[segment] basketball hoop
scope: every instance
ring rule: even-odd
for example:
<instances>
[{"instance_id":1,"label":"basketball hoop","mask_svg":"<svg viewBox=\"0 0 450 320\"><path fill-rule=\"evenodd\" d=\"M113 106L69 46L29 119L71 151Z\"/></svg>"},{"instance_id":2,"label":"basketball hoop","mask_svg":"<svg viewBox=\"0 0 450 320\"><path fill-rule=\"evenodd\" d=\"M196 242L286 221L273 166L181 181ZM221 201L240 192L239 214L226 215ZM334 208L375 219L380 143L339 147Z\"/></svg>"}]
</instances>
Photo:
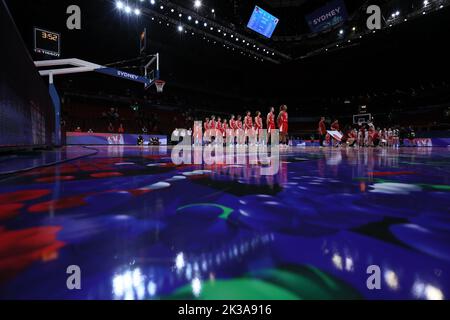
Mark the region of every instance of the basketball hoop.
<instances>
[{"instance_id":1,"label":"basketball hoop","mask_svg":"<svg viewBox=\"0 0 450 320\"><path fill-rule=\"evenodd\" d=\"M161 80L155 80L155 85L158 93L162 93L165 85L166 83L165 81Z\"/></svg>"}]
</instances>

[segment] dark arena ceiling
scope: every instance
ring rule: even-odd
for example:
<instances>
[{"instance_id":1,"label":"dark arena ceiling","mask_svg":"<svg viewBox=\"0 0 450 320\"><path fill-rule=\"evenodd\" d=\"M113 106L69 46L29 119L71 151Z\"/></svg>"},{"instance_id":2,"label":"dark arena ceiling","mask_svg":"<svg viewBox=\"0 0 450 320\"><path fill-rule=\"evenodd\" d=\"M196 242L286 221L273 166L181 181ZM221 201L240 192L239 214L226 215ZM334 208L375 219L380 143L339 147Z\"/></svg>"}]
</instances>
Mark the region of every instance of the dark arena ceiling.
<instances>
[{"instance_id":1,"label":"dark arena ceiling","mask_svg":"<svg viewBox=\"0 0 450 320\"><path fill-rule=\"evenodd\" d=\"M325 0L261 0L257 1L237 0L203 0L201 8L194 8L194 0L121 0L123 4L139 10L140 15L127 14L117 8L117 0L8 0L8 4L25 41L32 52L33 42L32 32L34 25L62 33L62 58L77 58L101 64L105 64L136 58L139 54L139 35L145 27L148 32L148 51L161 53L162 77L171 85L195 86L211 92L234 92L237 96L278 97L294 96L353 95L387 89L407 88L420 85L424 82L448 80L450 48L444 43L450 33L450 0L434 0L425 5L423 0L344 0L348 13L348 20L320 33L311 32L304 16L329 3ZM280 19L273 36L269 39L247 28L247 24L256 4ZM382 30L374 33L366 28L366 9L369 4L378 4L382 10ZM66 7L73 4L79 5L82 11L82 31L68 31L66 27Z\"/></svg>"},{"instance_id":2,"label":"dark arena ceiling","mask_svg":"<svg viewBox=\"0 0 450 320\"><path fill-rule=\"evenodd\" d=\"M437 0L425 5L423 0L360 0L344 1L348 16L348 20L319 33L310 32L305 16L331 2L331 0L263 0L257 1L235 0L222 0L220 1L208 1L199 12L227 27L243 37L247 37L265 46L271 52L275 52L274 56L268 56L269 61L276 62L283 62L311 56L330 49L334 50L337 44L341 44L341 48L358 45L362 37L370 33L366 27L366 21L368 16L366 12L368 6L374 4L381 6L383 18L383 28L389 28L393 25L402 23L406 19L410 20L420 18L423 11L429 12L440 9L441 5L446 7L449 2ZM256 4L280 19L279 24L270 40L248 29L247 23ZM178 1L167 1L167 5L174 4L180 7L195 11L192 7L192 1L176 0ZM391 13L400 11L401 15L392 20ZM209 13L211 8L215 10L214 14Z\"/></svg>"},{"instance_id":3,"label":"dark arena ceiling","mask_svg":"<svg viewBox=\"0 0 450 320\"><path fill-rule=\"evenodd\" d=\"M359 46L371 32L366 27L367 14L366 10L369 5L377 4L382 8L383 31L402 24L407 24L416 19L421 19L424 12L429 13L447 8L449 0L430 0L426 6L424 0L339 0L345 3L348 19L321 32L311 32L305 16L326 5L333 0L261 0L257 1L237 0L213 0L203 1L200 8L194 8L194 0L103 0L87 1L17 0L8 3L18 17L27 19L26 23L35 20L47 25L55 25L56 32L61 29L60 25L56 26L59 17L55 17L68 4L79 4L84 13L85 26L93 26L98 18L105 19L101 14L109 15L110 20L107 25L95 26L97 30L89 30L96 33L99 28L110 28L109 23L121 28L126 21L129 28L135 28L137 33L144 26L151 25L165 27L163 32L154 31L151 35L153 42L161 41L167 46L175 38L178 26L182 26L187 38L210 42L242 56L275 63L283 63L349 47ZM267 38L249 29L247 24L256 4L278 18L279 22L271 38ZM140 10L139 18L128 17L124 13L115 19L118 10L114 10L118 2ZM390 16L395 12L401 13L395 19ZM22 8L28 8L26 13L21 12ZM19 27L25 27L19 23Z\"/></svg>"}]
</instances>

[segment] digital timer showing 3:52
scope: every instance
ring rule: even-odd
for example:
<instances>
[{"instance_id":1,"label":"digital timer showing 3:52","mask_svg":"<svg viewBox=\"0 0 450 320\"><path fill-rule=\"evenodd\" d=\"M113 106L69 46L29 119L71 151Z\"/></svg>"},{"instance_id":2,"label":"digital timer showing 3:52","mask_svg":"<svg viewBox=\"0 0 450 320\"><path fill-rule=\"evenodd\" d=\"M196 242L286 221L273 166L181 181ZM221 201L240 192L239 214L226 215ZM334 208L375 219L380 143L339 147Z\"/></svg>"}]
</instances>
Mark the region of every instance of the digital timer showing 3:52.
<instances>
[{"instance_id":1,"label":"digital timer showing 3:52","mask_svg":"<svg viewBox=\"0 0 450 320\"><path fill-rule=\"evenodd\" d=\"M54 32L38 28L34 28L34 51L38 53L58 57L60 56L60 43L61 37L59 33Z\"/></svg>"}]
</instances>

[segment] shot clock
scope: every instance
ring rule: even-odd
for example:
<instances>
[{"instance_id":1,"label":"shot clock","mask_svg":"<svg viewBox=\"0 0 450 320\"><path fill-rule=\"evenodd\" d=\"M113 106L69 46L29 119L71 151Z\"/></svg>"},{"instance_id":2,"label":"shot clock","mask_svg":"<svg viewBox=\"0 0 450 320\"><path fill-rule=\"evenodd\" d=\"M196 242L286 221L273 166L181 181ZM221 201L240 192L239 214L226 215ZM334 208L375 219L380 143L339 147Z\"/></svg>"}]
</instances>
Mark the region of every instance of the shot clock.
<instances>
[{"instance_id":1,"label":"shot clock","mask_svg":"<svg viewBox=\"0 0 450 320\"><path fill-rule=\"evenodd\" d=\"M59 57L61 52L61 35L58 33L50 31L35 27L34 30L34 52L55 57Z\"/></svg>"}]
</instances>

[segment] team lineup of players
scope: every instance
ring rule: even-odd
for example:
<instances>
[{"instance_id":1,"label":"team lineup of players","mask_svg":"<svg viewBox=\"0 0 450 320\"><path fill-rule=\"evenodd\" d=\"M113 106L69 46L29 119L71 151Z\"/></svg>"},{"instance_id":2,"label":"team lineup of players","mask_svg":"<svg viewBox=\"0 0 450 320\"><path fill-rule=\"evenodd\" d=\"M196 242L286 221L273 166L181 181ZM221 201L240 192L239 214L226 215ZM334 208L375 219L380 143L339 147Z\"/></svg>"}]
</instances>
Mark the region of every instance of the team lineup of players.
<instances>
[{"instance_id":1,"label":"team lineup of players","mask_svg":"<svg viewBox=\"0 0 450 320\"><path fill-rule=\"evenodd\" d=\"M214 116L206 117L203 123L203 128L205 132L209 130L217 130L216 136L221 135L224 139L229 131L232 130L235 136L237 130L242 130L247 134L249 130L253 130L257 133L261 130L266 129L268 134L268 142L270 142L270 135L272 130L279 129L280 142L283 146L288 144L288 114L286 105L281 105L279 113L277 117L275 115L275 107L271 108L265 119L266 127L265 129L261 111L256 111L254 118L249 110L243 119L241 115L236 116L232 114L229 119ZM330 127L331 131L338 131L343 137L338 140L330 135L327 130L324 116L320 120L318 127L320 146L324 146L324 141L328 141L328 145L332 145L332 140L336 140L336 146L342 145L357 146L394 146L398 145L399 133L397 129L376 129L372 122L370 122L364 125L360 125L358 129L350 128L341 131L339 121L335 120Z\"/></svg>"},{"instance_id":2,"label":"team lineup of players","mask_svg":"<svg viewBox=\"0 0 450 320\"><path fill-rule=\"evenodd\" d=\"M241 115L231 115L229 119L219 117L211 116L211 118L207 117L203 123L203 128L205 131L213 129L218 131L224 137L226 137L227 131L230 129L235 131L242 130L246 133L250 130L256 130L256 132L264 129L263 119L260 111L257 111L253 118L250 111L247 111L246 115L243 120ZM287 106L282 104L277 119L275 115L275 108L272 107L266 117L266 127L269 137L271 132L271 131L278 128L280 137L280 143L284 145L287 144L288 130L288 119Z\"/></svg>"}]
</instances>

